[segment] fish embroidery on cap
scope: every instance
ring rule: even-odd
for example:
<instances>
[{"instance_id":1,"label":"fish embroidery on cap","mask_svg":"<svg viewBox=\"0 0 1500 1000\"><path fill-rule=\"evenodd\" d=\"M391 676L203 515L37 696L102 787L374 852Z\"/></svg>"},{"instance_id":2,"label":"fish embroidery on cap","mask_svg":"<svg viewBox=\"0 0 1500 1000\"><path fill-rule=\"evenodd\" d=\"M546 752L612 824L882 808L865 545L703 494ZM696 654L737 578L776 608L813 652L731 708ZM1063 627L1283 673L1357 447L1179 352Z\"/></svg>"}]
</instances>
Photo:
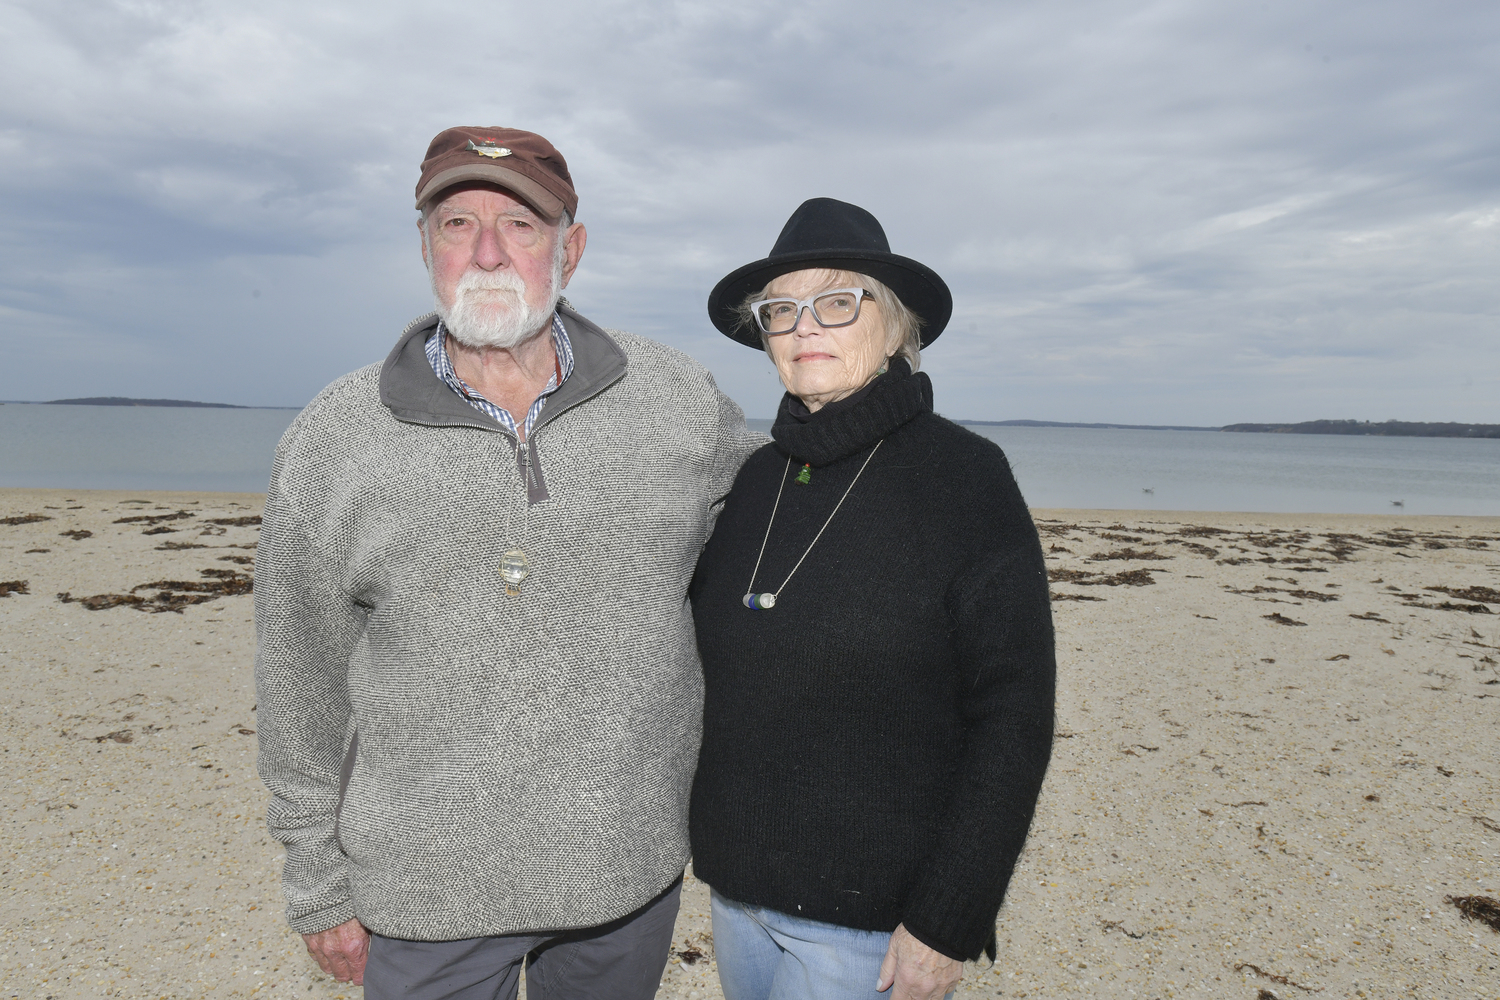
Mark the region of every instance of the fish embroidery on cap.
<instances>
[{"instance_id":1,"label":"fish embroidery on cap","mask_svg":"<svg viewBox=\"0 0 1500 1000\"><path fill-rule=\"evenodd\" d=\"M496 158L512 155L512 150L498 145L494 140L487 140L480 144L476 144L472 139L468 143L466 149L487 157Z\"/></svg>"}]
</instances>

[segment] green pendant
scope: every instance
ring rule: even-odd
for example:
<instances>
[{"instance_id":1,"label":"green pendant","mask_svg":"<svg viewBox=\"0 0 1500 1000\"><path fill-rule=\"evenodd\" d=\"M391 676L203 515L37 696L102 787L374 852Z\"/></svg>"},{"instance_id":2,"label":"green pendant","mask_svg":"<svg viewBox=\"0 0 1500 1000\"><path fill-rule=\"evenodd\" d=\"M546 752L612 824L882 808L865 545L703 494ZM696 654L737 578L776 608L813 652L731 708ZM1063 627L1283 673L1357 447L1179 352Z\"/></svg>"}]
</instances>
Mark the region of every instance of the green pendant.
<instances>
[{"instance_id":1,"label":"green pendant","mask_svg":"<svg viewBox=\"0 0 1500 1000\"><path fill-rule=\"evenodd\" d=\"M810 477L811 469L810 464L804 464L795 480L798 484L810 484Z\"/></svg>"}]
</instances>

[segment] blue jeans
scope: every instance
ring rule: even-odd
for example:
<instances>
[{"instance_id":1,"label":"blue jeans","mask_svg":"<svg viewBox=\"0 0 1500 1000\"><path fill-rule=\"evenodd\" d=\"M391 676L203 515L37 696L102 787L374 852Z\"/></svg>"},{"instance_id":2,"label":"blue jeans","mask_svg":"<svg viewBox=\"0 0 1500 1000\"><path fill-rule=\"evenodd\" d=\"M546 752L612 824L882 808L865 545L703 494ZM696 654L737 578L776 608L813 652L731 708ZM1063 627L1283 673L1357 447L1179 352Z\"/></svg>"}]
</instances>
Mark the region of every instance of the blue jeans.
<instances>
[{"instance_id":1,"label":"blue jeans","mask_svg":"<svg viewBox=\"0 0 1500 1000\"><path fill-rule=\"evenodd\" d=\"M785 914L775 910L738 903L712 892L712 931L718 971L726 1000L886 1000L889 994L876 992L876 982L891 939L890 933L857 930Z\"/></svg>"}]
</instances>

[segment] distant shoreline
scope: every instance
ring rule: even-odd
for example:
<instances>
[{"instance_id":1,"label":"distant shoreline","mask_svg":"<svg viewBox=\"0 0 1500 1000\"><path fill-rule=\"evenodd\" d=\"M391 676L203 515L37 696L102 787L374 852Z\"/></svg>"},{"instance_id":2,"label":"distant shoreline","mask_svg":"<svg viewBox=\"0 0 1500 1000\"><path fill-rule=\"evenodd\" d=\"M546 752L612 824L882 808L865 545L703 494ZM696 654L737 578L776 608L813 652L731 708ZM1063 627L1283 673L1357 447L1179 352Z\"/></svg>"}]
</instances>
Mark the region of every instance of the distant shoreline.
<instances>
[{"instance_id":1,"label":"distant shoreline","mask_svg":"<svg viewBox=\"0 0 1500 1000\"><path fill-rule=\"evenodd\" d=\"M251 406L172 399L143 399L124 397L86 397L45 401L25 400L8 400L0 401L0 405L10 404L47 406L52 405L76 405L126 407L208 408L219 409L240 409L299 410L303 407L271 406Z\"/></svg>"},{"instance_id":2,"label":"distant shoreline","mask_svg":"<svg viewBox=\"0 0 1500 1000\"><path fill-rule=\"evenodd\" d=\"M1414 422L1394 421L1376 422L1347 420L1319 420L1290 424L1244 423L1215 427L1163 425L1134 425L1110 423L1085 423L1027 420L991 421L975 420L957 420L958 424L984 426L1080 428L1089 429L1124 429L1330 435L1342 436L1422 437L1500 439L1500 424L1469 424L1449 422Z\"/></svg>"},{"instance_id":3,"label":"distant shoreline","mask_svg":"<svg viewBox=\"0 0 1500 1000\"><path fill-rule=\"evenodd\" d=\"M235 409L244 409L248 407L227 404L173 399L140 399L124 397L83 397L46 401L43 405L133 406L177 407Z\"/></svg>"},{"instance_id":4,"label":"distant shoreline","mask_svg":"<svg viewBox=\"0 0 1500 1000\"><path fill-rule=\"evenodd\" d=\"M1107 429L1173 430L1180 431L1219 431L1225 428L1215 427L1168 425L1133 425L1117 423L1094 423L1022 420L993 421L965 419L954 421L962 425L1024 427Z\"/></svg>"},{"instance_id":5,"label":"distant shoreline","mask_svg":"<svg viewBox=\"0 0 1500 1000\"><path fill-rule=\"evenodd\" d=\"M1160 425L1143 425L1101 422L1075 422L1020 419L1001 421L961 419L956 423L972 426L1039 428L1114 429L1131 430L1299 434L1360 436L1500 439L1500 424L1477 424L1449 422L1318 420L1295 423L1240 423L1222 426ZM173 399L148 399L125 397L84 397L46 401L2 400L0 404L41 405L70 405L231 409L300 410L301 407L275 406L251 406Z\"/></svg>"},{"instance_id":6,"label":"distant shoreline","mask_svg":"<svg viewBox=\"0 0 1500 1000\"><path fill-rule=\"evenodd\" d=\"M1500 424L1471 424L1448 422L1409 422L1392 420L1378 423L1352 420L1318 420L1292 424L1267 424L1247 423L1228 425L1221 430L1233 432L1313 434L1355 436L1500 438Z\"/></svg>"}]
</instances>

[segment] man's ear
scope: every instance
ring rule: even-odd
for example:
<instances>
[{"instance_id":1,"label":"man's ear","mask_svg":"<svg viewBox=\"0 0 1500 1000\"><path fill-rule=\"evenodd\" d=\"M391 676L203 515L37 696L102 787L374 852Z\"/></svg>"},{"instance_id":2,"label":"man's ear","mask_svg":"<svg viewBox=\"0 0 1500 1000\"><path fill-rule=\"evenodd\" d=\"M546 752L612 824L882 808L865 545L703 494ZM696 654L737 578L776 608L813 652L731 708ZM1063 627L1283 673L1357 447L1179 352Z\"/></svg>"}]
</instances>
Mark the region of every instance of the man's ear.
<instances>
[{"instance_id":1,"label":"man's ear","mask_svg":"<svg viewBox=\"0 0 1500 1000\"><path fill-rule=\"evenodd\" d=\"M587 235L585 227L580 223L575 223L569 229L565 238L565 257L561 283L562 288L566 288L573 274L576 270L586 247Z\"/></svg>"},{"instance_id":2,"label":"man's ear","mask_svg":"<svg viewBox=\"0 0 1500 1000\"><path fill-rule=\"evenodd\" d=\"M431 267L428 257L427 236L425 228L425 217L419 217L416 224L419 231L422 257L425 265Z\"/></svg>"}]
</instances>

